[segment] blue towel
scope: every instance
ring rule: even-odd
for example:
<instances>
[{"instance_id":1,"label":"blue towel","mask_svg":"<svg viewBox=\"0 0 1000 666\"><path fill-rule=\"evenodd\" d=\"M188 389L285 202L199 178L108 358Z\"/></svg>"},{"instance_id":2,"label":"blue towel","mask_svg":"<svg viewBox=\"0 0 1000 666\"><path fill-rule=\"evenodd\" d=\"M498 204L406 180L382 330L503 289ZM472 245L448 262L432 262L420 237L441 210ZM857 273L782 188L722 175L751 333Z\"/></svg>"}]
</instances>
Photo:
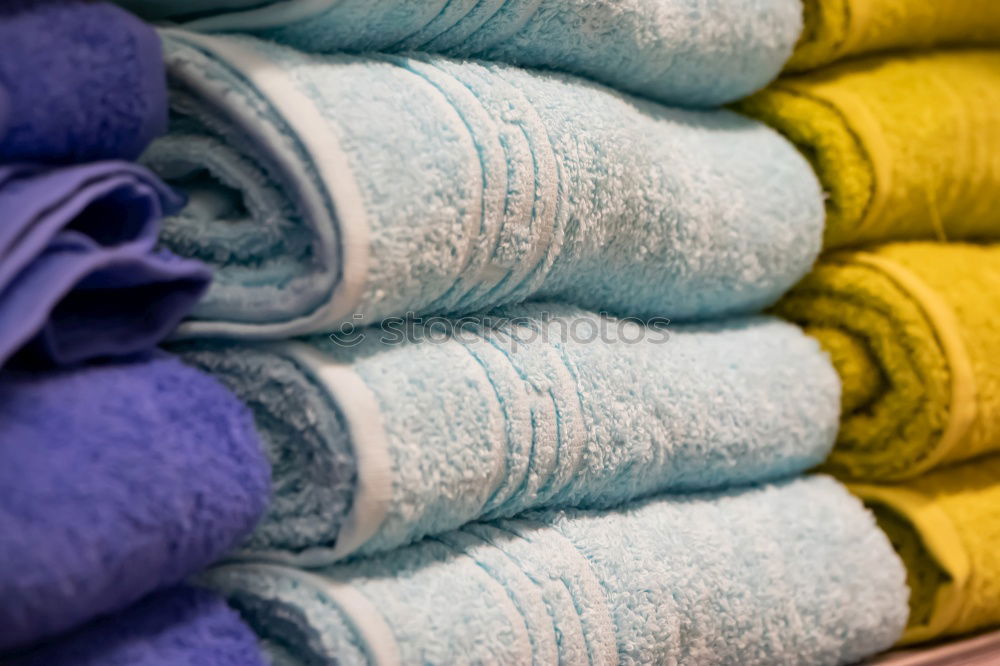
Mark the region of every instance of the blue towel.
<instances>
[{"instance_id":1,"label":"blue towel","mask_svg":"<svg viewBox=\"0 0 1000 666\"><path fill-rule=\"evenodd\" d=\"M113 158L136 159L153 138L167 131L166 83L160 40L153 29L124 10L109 4L82 0L4 0L0 5L0 164L25 161L55 163L84 162Z\"/></svg>"},{"instance_id":2,"label":"blue towel","mask_svg":"<svg viewBox=\"0 0 1000 666\"><path fill-rule=\"evenodd\" d=\"M532 304L457 323L441 320L357 331L354 337L278 343L260 347L198 343L184 358L214 373L252 407L274 466L275 495L270 512L246 545L255 555L311 566L323 565L354 552L373 553L455 528L481 517L510 517L531 508L554 506L605 507L658 492L717 488L791 476L823 461L834 442L839 414L839 381L823 351L794 325L768 318L676 329L601 316L563 305Z\"/></svg>"},{"instance_id":3,"label":"blue towel","mask_svg":"<svg viewBox=\"0 0 1000 666\"><path fill-rule=\"evenodd\" d=\"M209 571L204 581L224 593L262 637L276 664L444 664L448 663L547 664L850 664L891 646L905 627L908 611L904 568L884 535L858 500L830 477L815 477L734 493L659 498L601 513L575 510L530 513L520 518L473 525L379 557L312 572L270 564L236 564Z\"/></svg>"},{"instance_id":4,"label":"blue towel","mask_svg":"<svg viewBox=\"0 0 1000 666\"><path fill-rule=\"evenodd\" d=\"M802 26L801 0L727 0L718 3L701 0L309 0L122 0L123 4L154 18L169 17L183 21L187 28L204 31L244 31L310 52L391 52L418 51L507 62L521 66L549 68L589 77L620 89L679 106L716 106L746 96L775 78L790 55Z\"/></svg>"},{"instance_id":5,"label":"blue towel","mask_svg":"<svg viewBox=\"0 0 1000 666\"><path fill-rule=\"evenodd\" d=\"M251 530L264 508L268 493L268 466L247 409L213 379L161 353L145 361L30 374L6 369L0 375L0 631L0 651L27 645L129 605L154 589L177 583L223 555Z\"/></svg>"},{"instance_id":6,"label":"blue towel","mask_svg":"<svg viewBox=\"0 0 1000 666\"><path fill-rule=\"evenodd\" d=\"M169 334L207 290L211 272L199 262L181 259L156 247L162 215L179 211L182 201L145 169L132 164L116 161L57 168L26 165L0 166L0 366L20 351L19 362L70 364L93 358L126 355L149 349Z\"/></svg>"},{"instance_id":7,"label":"blue towel","mask_svg":"<svg viewBox=\"0 0 1000 666\"><path fill-rule=\"evenodd\" d=\"M265 660L254 633L225 602L209 591L187 586L180 586L150 596L125 610L95 622L77 631L25 653L3 660L4 666L265 666Z\"/></svg>"},{"instance_id":8,"label":"blue towel","mask_svg":"<svg viewBox=\"0 0 1000 666\"><path fill-rule=\"evenodd\" d=\"M820 247L824 204L812 169L791 144L761 124L726 111L704 112L670 110L567 76L430 56L311 56L251 38L201 36L174 32L167 42L176 116L170 135L154 144L147 156L155 170L191 195L188 209L165 226L165 242L181 254L202 258L219 268L212 288L185 333L269 338L328 331L342 323L369 323L408 312L471 312L532 297L568 301L592 309L687 320L759 310L774 301L809 269Z\"/></svg>"}]
</instances>

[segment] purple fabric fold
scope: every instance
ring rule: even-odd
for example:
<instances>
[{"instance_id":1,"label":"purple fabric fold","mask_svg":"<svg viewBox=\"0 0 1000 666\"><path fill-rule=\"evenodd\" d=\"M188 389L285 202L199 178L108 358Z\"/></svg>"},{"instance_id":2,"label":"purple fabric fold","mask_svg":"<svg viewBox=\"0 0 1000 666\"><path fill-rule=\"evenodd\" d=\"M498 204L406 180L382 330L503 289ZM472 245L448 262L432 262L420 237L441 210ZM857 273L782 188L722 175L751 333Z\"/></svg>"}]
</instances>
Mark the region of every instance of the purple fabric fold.
<instances>
[{"instance_id":1,"label":"purple fabric fold","mask_svg":"<svg viewBox=\"0 0 1000 666\"><path fill-rule=\"evenodd\" d=\"M183 201L149 172L138 165L116 161L53 169L32 165L0 165L0 366L18 352L20 360L67 365L94 358L131 354L151 348L169 334L202 296L211 278L209 270L199 262L179 258L156 247L161 217L178 211Z\"/></svg>"},{"instance_id":2,"label":"purple fabric fold","mask_svg":"<svg viewBox=\"0 0 1000 666\"><path fill-rule=\"evenodd\" d=\"M168 110L165 72L159 38L154 29L124 10L107 3L78 0L3 0L0 4L0 163L26 162L77 163L109 159L136 159L153 139L166 131Z\"/></svg>"},{"instance_id":3,"label":"purple fabric fold","mask_svg":"<svg viewBox=\"0 0 1000 666\"><path fill-rule=\"evenodd\" d=\"M159 351L128 362L40 372L0 369L0 651L27 646L134 603L150 592L176 584L224 555L250 532L263 512L269 495L270 468L247 408L216 380Z\"/></svg>"}]
</instances>

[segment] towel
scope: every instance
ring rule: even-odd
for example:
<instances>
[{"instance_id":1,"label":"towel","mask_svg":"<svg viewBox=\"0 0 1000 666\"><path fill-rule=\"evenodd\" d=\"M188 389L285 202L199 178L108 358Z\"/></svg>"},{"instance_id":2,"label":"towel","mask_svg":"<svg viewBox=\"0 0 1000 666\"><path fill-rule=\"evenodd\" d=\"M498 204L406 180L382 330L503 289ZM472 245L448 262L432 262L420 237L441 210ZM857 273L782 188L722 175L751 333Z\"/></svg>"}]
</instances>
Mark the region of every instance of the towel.
<instances>
[{"instance_id":1,"label":"towel","mask_svg":"<svg viewBox=\"0 0 1000 666\"><path fill-rule=\"evenodd\" d=\"M187 210L166 225L165 242L181 254L202 258L217 267L215 283L184 333L279 339L408 313L468 313L534 296L635 315L664 316L677 320L758 310L773 301L807 271L819 249L823 206L814 174L792 146L764 126L726 111L704 112L669 110L571 77L430 56L310 56L256 39L172 33L167 49L177 117L170 135L152 146L147 163L191 196Z\"/></svg>"},{"instance_id":2,"label":"towel","mask_svg":"<svg viewBox=\"0 0 1000 666\"><path fill-rule=\"evenodd\" d=\"M2 662L7 666L266 666L254 632L217 595L205 590L188 586L179 586L149 596L128 609L102 619L30 652L14 656Z\"/></svg>"},{"instance_id":3,"label":"towel","mask_svg":"<svg viewBox=\"0 0 1000 666\"><path fill-rule=\"evenodd\" d=\"M786 68L792 71L802 71L827 65L840 59L879 51L982 44L1000 45L1000 6L992 0L837 0L804 0L804 26L802 35Z\"/></svg>"},{"instance_id":4,"label":"towel","mask_svg":"<svg viewBox=\"0 0 1000 666\"><path fill-rule=\"evenodd\" d=\"M70 364L97 357L130 354L151 348L173 330L208 288L211 272L199 262L181 259L155 247L162 215L179 211L182 202L147 170L125 162L105 162L53 169L30 165L0 166L0 342L0 366L20 350L23 361Z\"/></svg>"},{"instance_id":5,"label":"towel","mask_svg":"<svg viewBox=\"0 0 1000 666\"><path fill-rule=\"evenodd\" d=\"M766 90L737 105L739 109L778 128L809 156L828 195L825 247L835 248L887 241L934 239L1000 239L1000 113L1000 51L961 50L857 60L806 75L784 77Z\"/></svg>"},{"instance_id":6,"label":"towel","mask_svg":"<svg viewBox=\"0 0 1000 666\"><path fill-rule=\"evenodd\" d=\"M167 130L166 84L160 41L155 31L132 15L110 4L77 0L5 0L0 7L0 163L23 162L69 163L137 158L152 139Z\"/></svg>"},{"instance_id":7,"label":"towel","mask_svg":"<svg viewBox=\"0 0 1000 666\"><path fill-rule=\"evenodd\" d=\"M911 590L909 622L902 643L912 643L965 633L1000 625L1000 537L1000 457L991 457L940 470L901 485L855 485L850 488L870 506L906 565L908 584Z\"/></svg>"},{"instance_id":8,"label":"towel","mask_svg":"<svg viewBox=\"0 0 1000 666\"><path fill-rule=\"evenodd\" d=\"M570 510L530 513L520 518L473 525L379 557L312 572L270 564L235 564L208 571L203 582L221 591L256 630L276 663L286 666L334 661L339 664L483 663L540 664L847 664L889 647L902 631L907 613L904 569L870 514L833 479L819 476L740 492L659 498L605 512Z\"/></svg>"},{"instance_id":9,"label":"towel","mask_svg":"<svg viewBox=\"0 0 1000 666\"><path fill-rule=\"evenodd\" d=\"M91 618L123 608L152 590L176 583L220 557L250 531L263 510L268 494L268 466L247 410L215 380L160 352L146 360L34 374L6 369L0 374L0 563L0 651L26 645L77 626Z\"/></svg>"},{"instance_id":10,"label":"towel","mask_svg":"<svg viewBox=\"0 0 1000 666\"><path fill-rule=\"evenodd\" d=\"M393 322L346 337L253 346L189 343L183 358L214 373L252 407L275 469L275 497L271 511L246 546L254 554L314 567L353 553L376 553L483 517L510 517L527 509L547 506L606 507L661 491L718 488L793 475L823 461L834 441L838 418L839 383L819 345L790 324L766 318L676 329L594 314L565 305L531 304L466 319Z\"/></svg>"},{"instance_id":11,"label":"towel","mask_svg":"<svg viewBox=\"0 0 1000 666\"><path fill-rule=\"evenodd\" d=\"M864 480L895 480L913 477L932 468L1000 450L1000 278L1000 245L977 246L964 244L898 243L862 251L830 255L776 307L776 312L804 326L829 351L843 383L842 423L838 441L829 461L830 469L839 475Z\"/></svg>"},{"instance_id":12,"label":"towel","mask_svg":"<svg viewBox=\"0 0 1000 666\"><path fill-rule=\"evenodd\" d=\"M182 22L190 30L246 32L309 52L432 52L459 58L475 58L559 70L591 78L617 88L679 106L717 106L756 91L775 78L790 55L803 23L799 0L730 0L708 3L698 0L444 0L354 0L323 2L312 0L179 0L124 0L124 5L154 17L218 13Z\"/></svg>"}]
</instances>

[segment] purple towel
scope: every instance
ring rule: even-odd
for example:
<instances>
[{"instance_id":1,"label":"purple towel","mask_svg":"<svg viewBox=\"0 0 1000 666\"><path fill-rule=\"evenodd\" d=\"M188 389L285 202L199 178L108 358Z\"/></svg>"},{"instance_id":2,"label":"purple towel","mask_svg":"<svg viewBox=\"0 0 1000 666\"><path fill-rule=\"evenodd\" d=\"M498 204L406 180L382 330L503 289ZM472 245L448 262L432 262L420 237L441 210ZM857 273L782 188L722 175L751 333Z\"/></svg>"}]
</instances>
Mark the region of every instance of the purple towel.
<instances>
[{"instance_id":1,"label":"purple towel","mask_svg":"<svg viewBox=\"0 0 1000 666\"><path fill-rule=\"evenodd\" d=\"M95 617L122 609L154 590L174 585L222 556L248 534L261 515L269 494L269 467L248 410L217 381L160 351L127 363L36 373L7 369L0 371L0 651L26 645L75 627Z\"/></svg>"},{"instance_id":2,"label":"purple towel","mask_svg":"<svg viewBox=\"0 0 1000 666\"><path fill-rule=\"evenodd\" d=\"M206 590L183 586L149 596L125 611L102 619L30 652L1 662L8 666L264 666L265 662L254 634L222 600Z\"/></svg>"},{"instance_id":3,"label":"purple towel","mask_svg":"<svg viewBox=\"0 0 1000 666\"><path fill-rule=\"evenodd\" d=\"M159 38L154 30L127 12L110 4L68 0L0 0L0 163L23 162L65 163L137 158L152 139L166 131L167 105L165 74Z\"/></svg>"},{"instance_id":4,"label":"purple towel","mask_svg":"<svg viewBox=\"0 0 1000 666\"><path fill-rule=\"evenodd\" d=\"M138 166L122 162L105 162L53 169L26 165L0 166L0 365L26 346L21 358L68 364L92 358L135 353L152 347L174 329L206 290L211 274L202 264L155 249L161 216L177 211L182 202L151 173Z\"/></svg>"}]
</instances>

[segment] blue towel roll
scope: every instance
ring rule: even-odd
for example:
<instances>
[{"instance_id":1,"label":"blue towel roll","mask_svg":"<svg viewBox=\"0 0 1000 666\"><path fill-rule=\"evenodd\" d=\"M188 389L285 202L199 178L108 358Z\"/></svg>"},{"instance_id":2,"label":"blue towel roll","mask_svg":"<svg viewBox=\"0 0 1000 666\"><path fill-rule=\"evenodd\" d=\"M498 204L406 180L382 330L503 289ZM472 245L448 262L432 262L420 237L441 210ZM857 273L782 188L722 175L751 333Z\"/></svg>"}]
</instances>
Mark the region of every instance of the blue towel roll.
<instances>
[{"instance_id":1,"label":"blue towel roll","mask_svg":"<svg viewBox=\"0 0 1000 666\"><path fill-rule=\"evenodd\" d=\"M354 664L479 663L520 664L850 664L891 646L904 629L908 613L904 567L870 514L832 478L815 477L734 493L659 498L601 513L575 510L530 513L520 518L473 525L385 555L314 572L260 564L229 565L207 573L205 582L223 592L257 631L278 665L287 666L321 663Z\"/></svg>"},{"instance_id":2,"label":"blue towel roll","mask_svg":"<svg viewBox=\"0 0 1000 666\"><path fill-rule=\"evenodd\" d=\"M198 343L184 353L185 359L214 373L252 407L274 467L275 491L271 510L246 545L253 555L311 566L326 564L353 553L374 553L454 528L481 517L510 517L528 509L548 506L605 507L658 492L718 488L794 475L823 461L834 442L839 416L839 381L824 353L794 325L768 318L670 329L594 314L564 305L535 304L513 307L477 319L437 320L357 331L354 337L278 343L260 347Z\"/></svg>"},{"instance_id":3,"label":"blue towel roll","mask_svg":"<svg viewBox=\"0 0 1000 666\"><path fill-rule=\"evenodd\" d=\"M812 169L791 144L764 125L732 113L670 110L572 77L431 56L311 56L258 39L172 33L167 45L176 118L169 136L155 143L146 156L155 170L191 195L188 209L165 226L165 242L181 254L202 258L217 267L215 284L183 332L272 339L329 330L344 322L369 324L400 313L471 312L532 297L567 301L596 310L688 320L760 310L774 301L809 269L820 248L824 204Z\"/></svg>"}]
</instances>

